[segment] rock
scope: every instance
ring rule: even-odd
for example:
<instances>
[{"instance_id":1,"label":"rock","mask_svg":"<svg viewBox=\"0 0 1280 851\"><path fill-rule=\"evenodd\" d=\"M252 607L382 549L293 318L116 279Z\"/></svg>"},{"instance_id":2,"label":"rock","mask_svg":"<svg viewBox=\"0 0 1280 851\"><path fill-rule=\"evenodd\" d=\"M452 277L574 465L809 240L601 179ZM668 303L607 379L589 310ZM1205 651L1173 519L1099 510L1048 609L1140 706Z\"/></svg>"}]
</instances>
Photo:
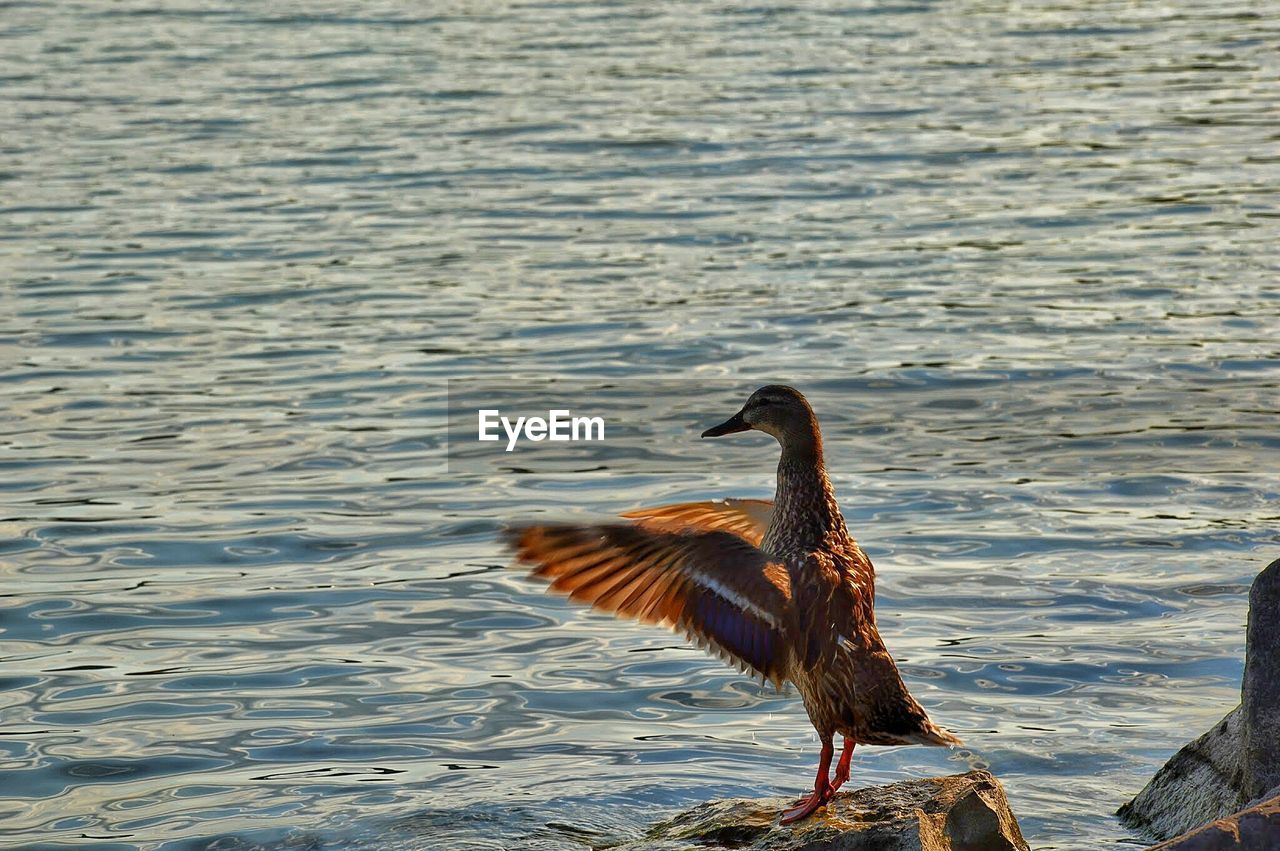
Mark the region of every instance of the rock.
<instances>
[{"instance_id":1,"label":"rock","mask_svg":"<svg viewBox=\"0 0 1280 851\"><path fill-rule=\"evenodd\" d=\"M1243 790L1249 798L1257 798L1280 783L1280 558L1261 571L1251 587L1246 644L1246 658L1242 689L1242 706L1245 712L1244 735L1244 773Z\"/></svg>"},{"instance_id":2,"label":"rock","mask_svg":"<svg viewBox=\"0 0 1280 851\"><path fill-rule=\"evenodd\" d=\"M1188 833L1148 849L1152 851L1264 851L1280 847L1280 788L1275 788L1264 801L1255 802L1239 812L1213 821Z\"/></svg>"},{"instance_id":3,"label":"rock","mask_svg":"<svg viewBox=\"0 0 1280 851\"><path fill-rule=\"evenodd\" d=\"M1117 813L1122 822L1157 839L1168 839L1240 809L1250 798L1242 790L1242 776L1239 769L1243 750L1244 707L1237 707L1211 729L1179 750L1132 800L1121 807Z\"/></svg>"},{"instance_id":4,"label":"rock","mask_svg":"<svg viewBox=\"0 0 1280 851\"><path fill-rule=\"evenodd\" d=\"M965 774L903 782L841 793L814 816L789 826L778 825L780 811L794 803L791 799L733 799L702 804L652 829L645 840L624 847L636 850L673 851L689 849L730 848L752 851L1028 851L1001 784L987 771L971 771Z\"/></svg>"},{"instance_id":5,"label":"rock","mask_svg":"<svg viewBox=\"0 0 1280 851\"><path fill-rule=\"evenodd\" d=\"M1256 577L1251 590L1241 705L1226 715L1221 722L1177 752L1130 802L1121 807L1117 813L1125 824L1164 841L1241 810L1249 802L1280 783L1280 560L1275 560Z\"/></svg>"}]
</instances>

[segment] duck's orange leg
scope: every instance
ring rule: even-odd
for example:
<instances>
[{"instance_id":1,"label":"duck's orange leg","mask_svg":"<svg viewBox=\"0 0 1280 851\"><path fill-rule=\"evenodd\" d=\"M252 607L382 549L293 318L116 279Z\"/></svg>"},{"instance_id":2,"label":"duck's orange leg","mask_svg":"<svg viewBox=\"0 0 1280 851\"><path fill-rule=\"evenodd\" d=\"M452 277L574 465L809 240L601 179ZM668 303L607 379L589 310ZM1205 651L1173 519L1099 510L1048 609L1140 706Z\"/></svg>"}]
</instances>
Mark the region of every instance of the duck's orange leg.
<instances>
[{"instance_id":1,"label":"duck's orange leg","mask_svg":"<svg viewBox=\"0 0 1280 851\"><path fill-rule=\"evenodd\" d=\"M795 806L783 811L780 824L789 824L809 816L826 803L830 796L831 790L828 775L834 751L832 737L828 735L823 737L819 763L813 792Z\"/></svg>"},{"instance_id":2,"label":"duck's orange leg","mask_svg":"<svg viewBox=\"0 0 1280 851\"><path fill-rule=\"evenodd\" d=\"M841 755L831 782L828 797L840 788L850 777L851 761L855 745L854 740L844 736Z\"/></svg>"}]
</instances>

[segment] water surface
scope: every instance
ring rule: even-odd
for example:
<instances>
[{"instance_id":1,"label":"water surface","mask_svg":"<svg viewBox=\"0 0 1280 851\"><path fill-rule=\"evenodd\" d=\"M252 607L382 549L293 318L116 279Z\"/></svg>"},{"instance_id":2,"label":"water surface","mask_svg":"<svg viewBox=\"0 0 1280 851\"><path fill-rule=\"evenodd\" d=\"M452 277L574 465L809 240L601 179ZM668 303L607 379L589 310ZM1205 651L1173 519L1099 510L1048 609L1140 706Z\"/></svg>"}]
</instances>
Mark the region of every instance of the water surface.
<instances>
[{"instance_id":1,"label":"water surface","mask_svg":"<svg viewBox=\"0 0 1280 851\"><path fill-rule=\"evenodd\" d=\"M102 848L589 848L637 837L657 818L713 796L795 794L810 783L817 743L797 699L752 682L661 631L578 611L507 570L494 533L511 518L596 518L644 503L771 492L773 449L760 438L710 444L678 438L580 474L489 472L445 461L446 381L608 379L646 406L664 380L707 380L703 428L737 410L726 384L795 383L815 399L847 519L880 570L879 623L914 692L967 749L860 749L854 782L869 784L988 766L1002 779L1033 848L1082 849L1135 840L1110 816L1179 745L1217 720L1237 701L1248 582L1277 552L1279 86L1275 8L1265 3L852 4L402 3L9 3L0 21L0 844Z\"/></svg>"}]
</instances>

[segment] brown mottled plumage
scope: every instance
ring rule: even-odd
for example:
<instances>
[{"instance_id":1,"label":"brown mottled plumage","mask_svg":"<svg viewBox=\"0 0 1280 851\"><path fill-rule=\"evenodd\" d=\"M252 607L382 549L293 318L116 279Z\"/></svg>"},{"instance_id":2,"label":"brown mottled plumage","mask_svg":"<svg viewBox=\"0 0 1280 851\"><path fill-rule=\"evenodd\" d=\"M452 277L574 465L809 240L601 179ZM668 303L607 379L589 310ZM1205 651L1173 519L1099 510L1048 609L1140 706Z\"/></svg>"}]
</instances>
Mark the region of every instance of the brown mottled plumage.
<instances>
[{"instance_id":1,"label":"brown mottled plumage","mask_svg":"<svg viewBox=\"0 0 1280 851\"><path fill-rule=\"evenodd\" d=\"M809 403L793 388L772 384L755 392L737 415L702 434L711 438L753 428L773 435L781 445L775 500L730 500L682 504L627 512L628 524L522 526L511 531L510 541L520 561L535 565L531 575L550 581L552 588L593 607L646 622L667 624L687 634L695 643L780 686L785 680L795 684L823 746L814 791L782 815L785 823L803 818L822 806L848 777L854 744L957 745L960 739L934 725L908 692L877 630L874 609L874 567L846 529L825 469L820 429ZM828 779L835 733L845 738L834 778Z\"/></svg>"}]
</instances>

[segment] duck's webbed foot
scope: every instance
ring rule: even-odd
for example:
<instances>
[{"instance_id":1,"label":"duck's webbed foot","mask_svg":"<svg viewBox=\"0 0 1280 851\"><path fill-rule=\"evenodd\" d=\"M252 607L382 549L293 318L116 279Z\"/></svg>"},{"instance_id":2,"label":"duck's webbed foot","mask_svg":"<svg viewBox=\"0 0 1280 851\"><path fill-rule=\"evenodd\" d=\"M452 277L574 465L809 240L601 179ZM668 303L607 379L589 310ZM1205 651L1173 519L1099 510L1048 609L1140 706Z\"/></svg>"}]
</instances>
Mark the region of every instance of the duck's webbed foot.
<instances>
[{"instance_id":1,"label":"duck's webbed foot","mask_svg":"<svg viewBox=\"0 0 1280 851\"><path fill-rule=\"evenodd\" d=\"M807 817L825 804L832 796L834 790L828 780L828 774L834 750L831 737L823 737L820 760L816 776L814 789L810 795L796 802L794 806L783 811L780 824L790 824Z\"/></svg>"},{"instance_id":2,"label":"duck's webbed foot","mask_svg":"<svg viewBox=\"0 0 1280 851\"><path fill-rule=\"evenodd\" d=\"M790 824L805 818L823 806L830 798L830 788L820 791L816 789L806 798L800 800L796 806L784 810L780 820L780 824Z\"/></svg>"}]
</instances>

